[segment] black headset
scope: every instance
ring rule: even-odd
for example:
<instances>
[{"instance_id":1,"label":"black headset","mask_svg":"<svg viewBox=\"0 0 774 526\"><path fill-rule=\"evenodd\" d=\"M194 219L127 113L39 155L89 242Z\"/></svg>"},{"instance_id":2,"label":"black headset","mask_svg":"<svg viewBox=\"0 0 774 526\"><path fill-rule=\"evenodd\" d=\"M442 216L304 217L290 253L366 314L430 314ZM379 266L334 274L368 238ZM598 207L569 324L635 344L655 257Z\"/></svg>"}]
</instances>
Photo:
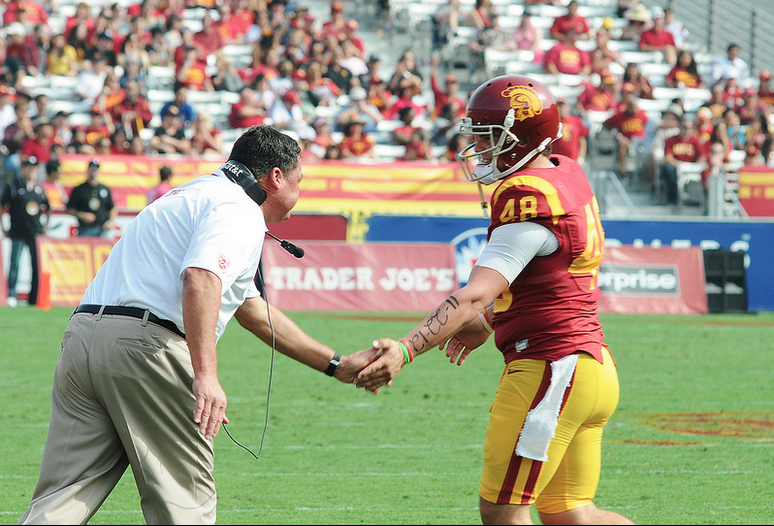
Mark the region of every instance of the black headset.
<instances>
[{"instance_id":1,"label":"black headset","mask_svg":"<svg viewBox=\"0 0 774 526\"><path fill-rule=\"evenodd\" d=\"M257 180L250 170L243 164L234 160L229 160L220 167L228 179L238 184L251 199L260 206L266 200L267 196L266 192L260 187ZM279 242L282 247L297 258L302 258L305 253L303 249L285 240L282 240L267 231L266 234L275 240Z\"/></svg>"},{"instance_id":2,"label":"black headset","mask_svg":"<svg viewBox=\"0 0 774 526\"><path fill-rule=\"evenodd\" d=\"M267 196L265 192L259 185L257 180L250 170L243 164L234 160L229 160L220 167L220 168L230 180L238 184L253 201L260 205L266 200Z\"/></svg>"}]
</instances>

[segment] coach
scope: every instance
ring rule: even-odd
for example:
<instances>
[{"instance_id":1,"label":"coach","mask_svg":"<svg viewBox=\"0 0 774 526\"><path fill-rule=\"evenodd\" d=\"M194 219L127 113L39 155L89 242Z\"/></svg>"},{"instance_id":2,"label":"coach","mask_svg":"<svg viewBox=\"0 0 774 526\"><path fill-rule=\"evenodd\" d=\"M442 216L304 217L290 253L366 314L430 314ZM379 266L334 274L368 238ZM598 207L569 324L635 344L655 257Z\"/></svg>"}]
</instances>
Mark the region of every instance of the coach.
<instances>
[{"instance_id":1,"label":"coach","mask_svg":"<svg viewBox=\"0 0 774 526\"><path fill-rule=\"evenodd\" d=\"M227 420L227 399L218 379L216 345L231 317L268 344L275 340L277 350L306 365L349 383L373 357L367 350L344 357L310 337L281 312L272 308L260 297L253 281L260 259L267 222L286 220L298 200L302 173L298 143L271 127L253 126L236 141L228 161L211 175L203 176L177 188L143 209L124 233L86 291L67 326L54 379L51 416L41 466L40 476L31 504L19 523L86 523L97 510L130 464L141 496L142 511L148 524L203 524L216 522L216 495L213 473L214 454L212 439Z\"/></svg>"}]
</instances>

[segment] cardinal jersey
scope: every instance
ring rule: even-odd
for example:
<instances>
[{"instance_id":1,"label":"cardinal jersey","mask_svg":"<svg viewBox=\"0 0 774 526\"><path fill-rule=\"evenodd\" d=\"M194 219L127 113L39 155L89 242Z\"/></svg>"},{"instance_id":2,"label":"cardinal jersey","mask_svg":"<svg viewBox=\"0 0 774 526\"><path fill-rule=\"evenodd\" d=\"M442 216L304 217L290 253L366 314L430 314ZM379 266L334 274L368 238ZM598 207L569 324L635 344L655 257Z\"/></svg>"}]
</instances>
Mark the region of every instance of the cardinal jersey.
<instances>
[{"instance_id":1,"label":"cardinal jersey","mask_svg":"<svg viewBox=\"0 0 774 526\"><path fill-rule=\"evenodd\" d=\"M600 221L597 201L581 168L569 158L558 155L551 158L556 167L523 170L503 180L494 193L491 202L492 218L489 235L499 226L513 222L532 221L541 224L555 234L558 240L558 250L547 256L536 256L494 303L496 346L503 352L506 362L527 358L554 361L579 351L585 351L602 363L603 333L598 319L597 302L601 294L598 288L598 274L604 246L604 232Z\"/></svg>"}]
</instances>

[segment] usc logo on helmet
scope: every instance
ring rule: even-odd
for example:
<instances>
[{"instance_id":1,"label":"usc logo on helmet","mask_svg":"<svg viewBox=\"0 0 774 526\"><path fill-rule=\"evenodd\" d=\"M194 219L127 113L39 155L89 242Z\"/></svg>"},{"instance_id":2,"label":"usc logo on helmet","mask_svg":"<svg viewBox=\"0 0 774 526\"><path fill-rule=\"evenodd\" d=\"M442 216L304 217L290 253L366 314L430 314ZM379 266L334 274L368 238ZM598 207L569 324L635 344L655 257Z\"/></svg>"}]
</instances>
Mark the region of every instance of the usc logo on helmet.
<instances>
[{"instance_id":1,"label":"usc logo on helmet","mask_svg":"<svg viewBox=\"0 0 774 526\"><path fill-rule=\"evenodd\" d=\"M521 85L519 86L509 86L501 92L502 96L510 99L510 107L515 110L515 117L519 122L524 120L541 114L543 110L543 106L537 92L533 88Z\"/></svg>"}]
</instances>

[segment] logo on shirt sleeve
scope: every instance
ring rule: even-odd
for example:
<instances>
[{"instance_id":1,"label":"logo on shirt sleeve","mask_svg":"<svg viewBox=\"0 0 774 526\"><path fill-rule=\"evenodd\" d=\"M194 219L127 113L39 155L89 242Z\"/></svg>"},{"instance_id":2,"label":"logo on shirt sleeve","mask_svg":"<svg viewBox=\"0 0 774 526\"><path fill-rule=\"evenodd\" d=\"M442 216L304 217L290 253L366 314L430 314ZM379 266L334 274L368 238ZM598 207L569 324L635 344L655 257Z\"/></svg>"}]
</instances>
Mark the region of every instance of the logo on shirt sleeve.
<instances>
[{"instance_id":1,"label":"logo on shirt sleeve","mask_svg":"<svg viewBox=\"0 0 774 526\"><path fill-rule=\"evenodd\" d=\"M218 257L218 265L221 270L226 270L230 265L230 260L222 253L220 253Z\"/></svg>"}]
</instances>

